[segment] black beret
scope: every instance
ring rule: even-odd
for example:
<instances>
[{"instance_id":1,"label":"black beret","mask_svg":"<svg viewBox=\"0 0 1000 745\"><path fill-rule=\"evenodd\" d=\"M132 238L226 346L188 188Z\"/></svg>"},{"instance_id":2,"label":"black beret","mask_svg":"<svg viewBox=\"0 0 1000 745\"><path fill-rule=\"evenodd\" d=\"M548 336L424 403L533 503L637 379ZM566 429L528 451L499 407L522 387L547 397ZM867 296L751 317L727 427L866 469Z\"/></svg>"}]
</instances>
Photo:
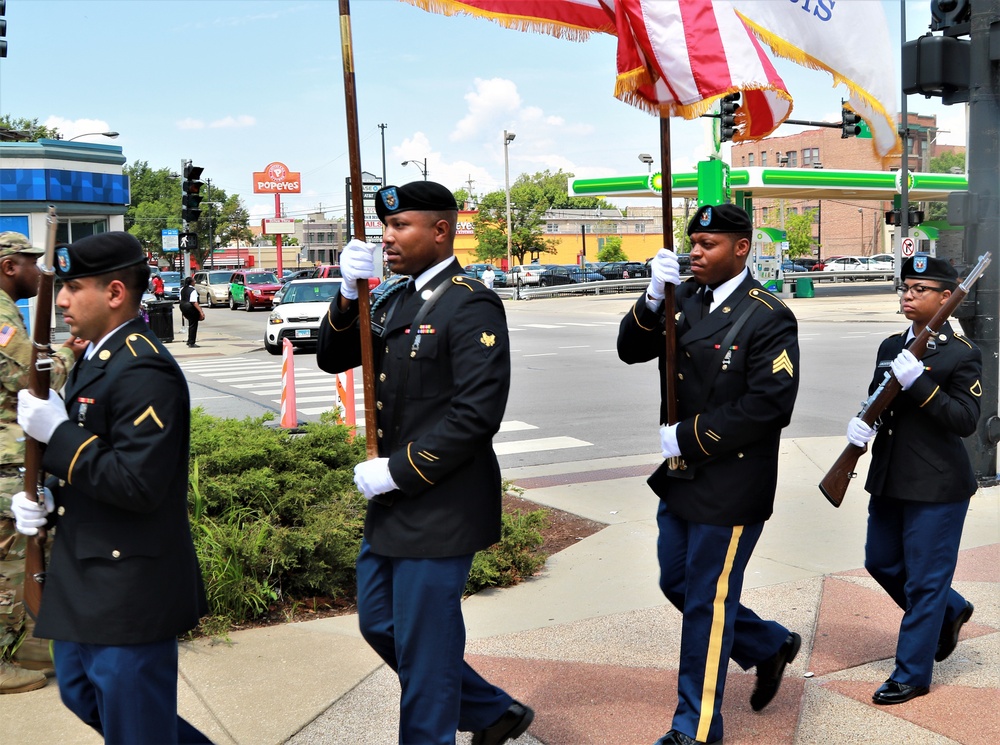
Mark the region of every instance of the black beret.
<instances>
[{"instance_id":1,"label":"black beret","mask_svg":"<svg viewBox=\"0 0 1000 745\"><path fill-rule=\"evenodd\" d=\"M751 220L747 212L738 206L728 203L716 205L703 205L693 216L687 227L687 236L697 232L712 233L739 233L752 232L753 228Z\"/></svg>"},{"instance_id":2,"label":"black beret","mask_svg":"<svg viewBox=\"0 0 1000 745\"><path fill-rule=\"evenodd\" d=\"M142 263L146 263L147 259L138 240L128 232L107 232L88 236L56 250L56 275L62 279L73 279L100 275Z\"/></svg>"},{"instance_id":3,"label":"black beret","mask_svg":"<svg viewBox=\"0 0 1000 745\"><path fill-rule=\"evenodd\" d=\"M949 262L939 258L930 256L925 253L917 253L903 263L900 276L904 280L908 278L921 279L930 279L957 285L958 281L958 272Z\"/></svg>"},{"instance_id":4,"label":"black beret","mask_svg":"<svg viewBox=\"0 0 1000 745\"><path fill-rule=\"evenodd\" d=\"M408 211L458 211L458 205L452 192L440 183L426 181L416 181L400 186L388 186L378 191L375 200L375 209L380 220L385 223L387 216Z\"/></svg>"}]
</instances>

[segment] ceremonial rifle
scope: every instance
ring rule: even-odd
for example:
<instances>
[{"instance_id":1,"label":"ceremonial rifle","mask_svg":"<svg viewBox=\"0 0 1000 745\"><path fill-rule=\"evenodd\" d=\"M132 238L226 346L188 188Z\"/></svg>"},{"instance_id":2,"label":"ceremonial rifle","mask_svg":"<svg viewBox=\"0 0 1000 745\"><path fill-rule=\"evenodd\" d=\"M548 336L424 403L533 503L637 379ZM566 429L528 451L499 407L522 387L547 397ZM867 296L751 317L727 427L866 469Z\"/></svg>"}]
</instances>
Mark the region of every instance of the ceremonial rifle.
<instances>
[{"instance_id":1,"label":"ceremonial rifle","mask_svg":"<svg viewBox=\"0 0 1000 745\"><path fill-rule=\"evenodd\" d=\"M988 251L983 255L964 281L959 285L926 326L914 339L908 349L919 361L925 353L929 340L938 334L941 327L964 300L971 288L984 272L991 260L991 255ZM867 446L861 447L849 443L819 485L821 491L834 507L839 507L844 499L850 480L856 477L855 469L860 456L868 450ZM868 426L874 427L880 416L902 389L901 384L888 370L879 386L864 403L858 415Z\"/></svg>"},{"instance_id":2,"label":"ceremonial rifle","mask_svg":"<svg viewBox=\"0 0 1000 745\"><path fill-rule=\"evenodd\" d=\"M54 254L58 224L55 206L49 206L47 218L47 231L45 251L39 266L41 271L32 327L32 350L28 389L33 396L48 400L52 365L51 332L54 286ZM45 576L45 562L44 547L47 533L41 527L35 536L28 536L25 559L24 602L27 610L32 617L36 618L40 607ZM24 490L28 498L44 506L44 474L41 464L45 445L25 434L25 457Z\"/></svg>"}]
</instances>

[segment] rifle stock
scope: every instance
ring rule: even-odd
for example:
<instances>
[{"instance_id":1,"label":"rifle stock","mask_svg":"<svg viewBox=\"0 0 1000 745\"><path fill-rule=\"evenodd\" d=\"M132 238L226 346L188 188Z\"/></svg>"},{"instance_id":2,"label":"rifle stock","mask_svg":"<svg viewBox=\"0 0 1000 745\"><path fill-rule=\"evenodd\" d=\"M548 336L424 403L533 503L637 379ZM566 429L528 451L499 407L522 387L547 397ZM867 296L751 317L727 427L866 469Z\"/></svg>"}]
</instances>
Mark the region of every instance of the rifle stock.
<instances>
[{"instance_id":1,"label":"rifle stock","mask_svg":"<svg viewBox=\"0 0 1000 745\"><path fill-rule=\"evenodd\" d=\"M36 298L35 313L32 326L32 351L28 390L37 398L47 399L49 394L52 350L50 346L54 285L54 253L58 223L55 206L48 208L46 244ZM36 535L28 538L25 557L24 602L28 613L35 619L40 608L45 577L45 561L44 548L47 536L43 528ZM41 465L45 445L25 434L25 459L24 492L37 503L44 504L44 472Z\"/></svg>"},{"instance_id":2,"label":"rifle stock","mask_svg":"<svg viewBox=\"0 0 1000 745\"><path fill-rule=\"evenodd\" d=\"M919 361L925 353L930 339L937 334L942 326L966 298L971 288L982 275L991 261L991 253L987 252L979 258L977 264L962 283L955 290L926 326L914 339L908 349ZM819 484L820 491L834 507L840 507L851 479L856 476L855 470L859 457L868 450L849 443ZM900 384L890 372L886 372L883 381L865 402L858 416L873 429L882 414L902 389Z\"/></svg>"}]
</instances>

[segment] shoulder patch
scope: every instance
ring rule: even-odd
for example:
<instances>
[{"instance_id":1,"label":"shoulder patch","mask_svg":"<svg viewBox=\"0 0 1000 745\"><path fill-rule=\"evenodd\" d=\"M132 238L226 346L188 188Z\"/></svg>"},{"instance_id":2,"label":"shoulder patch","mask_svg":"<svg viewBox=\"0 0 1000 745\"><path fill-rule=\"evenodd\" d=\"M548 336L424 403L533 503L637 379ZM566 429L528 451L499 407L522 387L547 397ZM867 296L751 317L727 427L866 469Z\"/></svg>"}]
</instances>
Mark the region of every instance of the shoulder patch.
<instances>
[{"instance_id":1,"label":"shoulder patch","mask_svg":"<svg viewBox=\"0 0 1000 745\"><path fill-rule=\"evenodd\" d=\"M126 344L133 357L138 357L140 353L147 348L152 350L156 354L160 354L155 344L145 335L133 333L126 336Z\"/></svg>"},{"instance_id":2,"label":"shoulder patch","mask_svg":"<svg viewBox=\"0 0 1000 745\"><path fill-rule=\"evenodd\" d=\"M0 328L0 348L6 347L16 334L17 328L12 324L3 324Z\"/></svg>"}]
</instances>

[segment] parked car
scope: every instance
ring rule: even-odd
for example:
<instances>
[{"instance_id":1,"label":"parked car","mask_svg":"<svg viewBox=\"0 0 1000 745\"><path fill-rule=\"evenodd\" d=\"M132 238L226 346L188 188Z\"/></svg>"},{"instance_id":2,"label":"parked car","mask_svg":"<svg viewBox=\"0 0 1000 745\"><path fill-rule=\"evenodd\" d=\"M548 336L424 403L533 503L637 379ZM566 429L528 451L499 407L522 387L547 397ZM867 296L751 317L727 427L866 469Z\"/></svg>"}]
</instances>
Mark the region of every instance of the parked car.
<instances>
[{"instance_id":1,"label":"parked car","mask_svg":"<svg viewBox=\"0 0 1000 745\"><path fill-rule=\"evenodd\" d=\"M680 274L685 275L691 274L691 260L690 253L678 253L677 256ZM644 265L646 272L645 276L650 277L652 276L651 269L652 258L646 261Z\"/></svg>"},{"instance_id":2,"label":"parked car","mask_svg":"<svg viewBox=\"0 0 1000 745\"><path fill-rule=\"evenodd\" d=\"M249 312L259 307L268 309L272 307L273 296L281 286L275 274L268 271L239 270L233 272L230 278L228 302L230 310L235 310L240 307Z\"/></svg>"},{"instance_id":3,"label":"parked car","mask_svg":"<svg viewBox=\"0 0 1000 745\"><path fill-rule=\"evenodd\" d=\"M294 347L314 347L318 341L318 332L321 320L324 316L332 298L338 295L342 280L334 278L296 280L286 283L281 290L279 300L270 313L264 334L264 347L267 352L276 355L281 353L284 339L288 338Z\"/></svg>"},{"instance_id":4,"label":"parked car","mask_svg":"<svg viewBox=\"0 0 1000 745\"><path fill-rule=\"evenodd\" d=\"M179 302L180 287L181 281L181 273L174 271L168 271L164 272L160 272L159 275L164 284L164 299Z\"/></svg>"},{"instance_id":5,"label":"parked car","mask_svg":"<svg viewBox=\"0 0 1000 745\"><path fill-rule=\"evenodd\" d=\"M472 277L482 279L482 276L486 269L487 264L483 263L478 263L469 265L464 268L465 273ZM493 265L494 277L494 287L507 287L507 274L497 266Z\"/></svg>"},{"instance_id":6,"label":"parked car","mask_svg":"<svg viewBox=\"0 0 1000 745\"><path fill-rule=\"evenodd\" d=\"M223 306L228 303L229 283L232 272L228 270L197 271L193 276L199 304L205 307Z\"/></svg>"},{"instance_id":7,"label":"parked car","mask_svg":"<svg viewBox=\"0 0 1000 745\"><path fill-rule=\"evenodd\" d=\"M341 274L339 265L322 265L312 269L306 278L340 278ZM376 277L368 279L369 288L373 289L379 285L382 280Z\"/></svg>"},{"instance_id":8,"label":"parked car","mask_svg":"<svg viewBox=\"0 0 1000 745\"><path fill-rule=\"evenodd\" d=\"M781 265L782 271L785 272L804 272L808 271L808 268L801 264L791 260L784 260Z\"/></svg>"},{"instance_id":9,"label":"parked car","mask_svg":"<svg viewBox=\"0 0 1000 745\"><path fill-rule=\"evenodd\" d=\"M793 260L797 263L804 267L808 271L813 271L816 264L820 263L820 260L812 258L806 258L800 257Z\"/></svg>"},{"instance_id":10,"label":"parked car","mask_svg":"<svg viewBox=\"0 0 1000 745\"><path fill-rule=\"evenodd\" d=\"M586 271L575 265L556 266L548 267L539 277L539 286L553 286L606 280L604 276L597 272Z\"/></svg>"},{"instance_id":11,"label":"parked car","mask_svg":"<svg viewBox=\"0 0 1000 745\"><path fill-rule=\"evenodd\" d=\"M540 274L551 266L547 264L525 264L512 266L508 276L508 283L515 285L538 285Z\"/></svg>"},{"instance_id":12,"label":"parked car","mask_svg":"<svg viewBox=\"0 0 1000 745\"><path fill-rule=\"evenodd\" d=\"M891 255L881 254L868 257L863 257L871 270L881 272L890 272L894 270L894 260Z\"/></svg>"},{"instance_id":13,"label":"parked car","mask_svg":"<svg viewBox=\"0 0 1000 745\"><path fill-rule=\"evenodd\" d=\"M597 271L607 279L629 279L642 278L650 276L650 272L644 264L639 262L622 261L604 263Z\"/></svg>"},{"instance_id":14,"label":"parked car","mask_svg":"<svg viewBox=\"0 0 1000 745\"><path fill-rule=\"evenodd\" d=\"M306 269L292 270L285 270L280 280L282 284L300 279L305 279L311 277L314 268L304 268Z\"/></svg>"},{"instance_id":15,"label":"parked car","mask_svg":"<svg viewBox=\"0 0 1000 745\"><path fill-rule=\"evenodd\" d=\"M868 272L873 272L875 271L884 272L893 271L891 266L880 265L876 262L871 262L870 257L856 256L844 256L831 259L825 263L824 271ZM877 278L873 277L865 281L870 281ZM853 281L857 278L849 278Z\"/></svg>"},{"instance_id":16,"label":"parked car","mask_svg":"<svg viewBox=\"0 0 1000 745\"><path fill-rule=\"evenodd\" d=\"M876 254L870 257L873 260L881 262L886 262L895 265L895 258L894 254L890 253L882 253L880 254Z\"/></svg>"}]
</instances>

